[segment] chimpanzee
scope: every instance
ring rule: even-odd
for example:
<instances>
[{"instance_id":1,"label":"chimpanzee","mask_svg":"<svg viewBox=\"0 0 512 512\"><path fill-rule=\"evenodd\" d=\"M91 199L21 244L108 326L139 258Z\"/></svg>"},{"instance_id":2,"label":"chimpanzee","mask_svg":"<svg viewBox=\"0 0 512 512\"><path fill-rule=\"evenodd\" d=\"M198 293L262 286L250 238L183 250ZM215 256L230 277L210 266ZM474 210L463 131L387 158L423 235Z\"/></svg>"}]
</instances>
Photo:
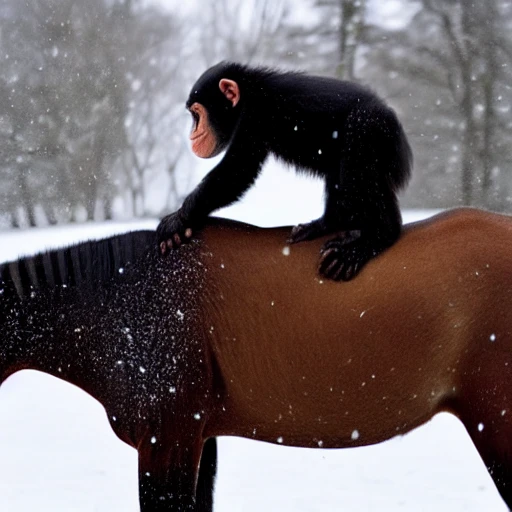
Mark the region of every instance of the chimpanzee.
<instances>
[{"instance_id":1,"label":"chimpanzee","mask_svg":"<svg viewBox=\"0 0 512 512\"><path fill-rule=\"evenodd\" d=\"M162 254L188 241L210 213L239 199L255 181L269 153L305 172L325 178L325 211L319 219L293 227L288 243L296 243L328 234L335 235L322 246L319 273L334 280L350 280L372 258L394 243L400 235L402 222L396 194L409 180L412 163L412 153L403 129L393 110L367 88L355 83L294 72L281 72L273 69L248 67L237 63L221 62L204 73L193 86L186 105L192 115L194 123L190 137L194 154L203 158L212 157L227 149L223 158L186 199L178 211L163 218L156 231Z\"/></svg>"}]
</instances>

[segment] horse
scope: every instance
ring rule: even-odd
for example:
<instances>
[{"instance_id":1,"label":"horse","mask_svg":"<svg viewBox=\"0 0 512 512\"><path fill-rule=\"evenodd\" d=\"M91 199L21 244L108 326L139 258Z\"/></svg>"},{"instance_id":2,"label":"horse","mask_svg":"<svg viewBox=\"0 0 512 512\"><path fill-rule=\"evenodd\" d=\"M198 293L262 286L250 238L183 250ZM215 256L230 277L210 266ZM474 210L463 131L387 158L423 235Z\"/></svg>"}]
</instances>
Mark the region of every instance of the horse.
<instances>
[{"instance_id":1,"label":"horse","mask_svg":"<svg viewBox=\"0 0 512 512\"><path fill-rule=\"evenodd\" d=\"M287 246L288 228L264 229L228 220L210 219L197 239L164 257L157 253L154 231L140 231L80 244L7 263L0 270L0 383L17 371L28 368L46 372L80 387L102 403L115 434L138 451L140 512L211 511L217 457L215 439L220 436L238 436L283 445L324 449L371 445L415 429L443 410L461 419L508 508L512 502L512 218L474 209L459 209L407 226L399 241L368 264L355 279L344 284L326 280L311 270L323 240Z\"/></svg>"}]
</instances>

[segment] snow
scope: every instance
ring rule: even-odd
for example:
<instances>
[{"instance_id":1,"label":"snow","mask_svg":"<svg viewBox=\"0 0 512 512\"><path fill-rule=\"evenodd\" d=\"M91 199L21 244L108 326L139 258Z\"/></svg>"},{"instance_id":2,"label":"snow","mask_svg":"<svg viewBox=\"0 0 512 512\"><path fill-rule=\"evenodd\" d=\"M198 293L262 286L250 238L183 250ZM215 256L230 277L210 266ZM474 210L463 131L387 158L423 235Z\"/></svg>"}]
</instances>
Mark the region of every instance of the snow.
<instances>
[{"instance_id":1,"label":"snow","mask_svg":"<svg viewBox=\"0 0 512 512\"><path fill-rule=\"evenodd\" d=\"M219 475L216 496L216 510L257 512L264 510L310 512L327 512L341 509L348 512L373 511L506 511L461 423L447 415L440 415L427 425L406 436L376 446L342 450L297 449L232 438L221 439L219 447ZM0 510L12 512L138 512L136 452L116 439L99 404L83 392L50 376L25 370L9 378L0 389L0 451L2 458L0 469Z\"/></svg>"},{"instance_id":2,"label":"snow","mask_svg":"<svg viewBox=\"0 0 512 512\"><path fill-rule=\"evenodd\" d=\"M298 449L233 438L221 438L219 445L219 473L215 497L217 511L237 511L323 512L338 510L354 512L405 510L409 511L502 512L506 509L464 428L457 419L442 413L424 426L407 435L375 446L340 450ZM138 512L137 467L136 452L115 437L101 405L76 387L36 371L23 371L12 376L0 387L0 510L12 512ZM144 222L92 224L16 232L0 232L0 262L49 247L61 246L76 241L141 228L155 228L156 220ZM286 224L308 221L321 213L321 204L317 201L306 201L289 196L296 209L282 207L280 197L286 188L279 187L279 194L260 200L257 189L249 200L237 204L224 214L261 225ZM321 183L304 185L302 198L321 195ZM428 212L408 212L405 219L409 221L425 217ZM246 205L252 201L266 205L268 209Z\"/></svg>"}]
</instances>

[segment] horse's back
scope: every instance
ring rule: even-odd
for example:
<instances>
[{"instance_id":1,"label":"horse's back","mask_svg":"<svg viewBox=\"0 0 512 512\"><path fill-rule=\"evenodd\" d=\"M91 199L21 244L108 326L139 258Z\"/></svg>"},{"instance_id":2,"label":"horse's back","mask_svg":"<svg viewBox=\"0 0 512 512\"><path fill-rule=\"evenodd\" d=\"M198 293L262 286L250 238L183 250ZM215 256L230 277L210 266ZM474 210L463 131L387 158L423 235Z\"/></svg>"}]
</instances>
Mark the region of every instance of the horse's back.
<instances>
[{"instance_id":1,"label":"horse's back","mask_svg":"<svg viewBox=\"0 0 512 512\"><path fill-rule=\"evenodd\" d=\"M403 237L385 253L371 261L356 279L344 284L321 279L314 271L322 240L286 246L287 229L259 229L238 227L236 233L222 224L207 230L203 236L210 283L204 300L205 322L209 325L212 356L218 369L218 385L230 412L211 423L211 434L235 434L275 441L276 425L286 432L297 432L283 441L290 444L315 445L315 427L325 445L341 446L376 442L419 425L441 409L455 409L458 398L480 356L494 365L497 359L506 357L510 351L510 308L512 296L512 221L507 217L469 209L448 212L406 228ZM379 424L379 428L353 440L350 434L368 424ZM250 427L260 425L257 433Z\"/></svg>"}]
</instances>

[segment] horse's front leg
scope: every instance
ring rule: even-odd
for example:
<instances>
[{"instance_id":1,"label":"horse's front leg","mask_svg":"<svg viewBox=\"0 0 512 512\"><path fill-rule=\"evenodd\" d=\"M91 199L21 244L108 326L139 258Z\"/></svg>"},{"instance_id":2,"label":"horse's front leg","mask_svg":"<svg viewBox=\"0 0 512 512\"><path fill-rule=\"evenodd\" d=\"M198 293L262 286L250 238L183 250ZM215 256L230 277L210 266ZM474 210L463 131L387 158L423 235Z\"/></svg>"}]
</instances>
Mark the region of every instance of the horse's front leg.
<instances>
[{"instance_id":1,"label":"horse's front leg","mask_svg":"<svg viewBox=\"0 0 512 512\"><path fill-rule=\"evenodd\" d=\"M159 440L156 436L151 436L138 447L139 459L139 499L141 512L196 512L196 487L203 442L199 437L193 440L176 438L172 441Z\"/></svg>"}]
</instances>

